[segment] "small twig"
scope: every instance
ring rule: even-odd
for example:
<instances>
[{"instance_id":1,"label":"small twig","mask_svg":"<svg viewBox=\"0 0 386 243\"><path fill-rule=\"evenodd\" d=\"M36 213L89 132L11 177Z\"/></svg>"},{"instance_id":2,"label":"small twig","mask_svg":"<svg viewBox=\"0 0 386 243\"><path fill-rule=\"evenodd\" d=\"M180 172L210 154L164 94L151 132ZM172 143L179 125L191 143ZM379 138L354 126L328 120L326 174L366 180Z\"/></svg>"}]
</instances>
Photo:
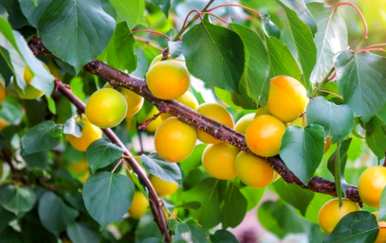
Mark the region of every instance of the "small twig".
<instances>
[{"instance_id":1,"label":"small twig","mask_svg":"<svg viewBox=\"0 0 386 243\"><path fill-rule=\"evenodd\" d=\"M150 118L146 120L143 122L138 126L137 127L138 130L143 131L148 127L151 122L158 118L161 114L161 112L158 112L158 113L154 115Z\"/></svg>"},{"instance_id":2,"label":"small twig","mask_svg":"<svg viewBox=\"0 0 386 243\"><path fill-rule=\"evenodd\" d=\"M357 53L361 53L365 52L378 51L382 52L386 50L385 49L381 47L364 47L366 48L361 48L354 51Z\"/></svg>"},{"instance_id":3,"label":"small twig","mask_svg":"<svg viewBox=\"0 0 386 243\"><path fill-rule=\"evenodd\" d=\"M142 136L142 130L138 129L137 128L137 133L139 144L140 149L139 153L141 156L144 152L144 146ZM137 122L136 127L139 127L139 125Z\"/></svg>"},{"instance_id":4,"label":"small twig","mask_svg":"<svg viewBox=\"0 0 386 243\"><path fill-rule=\"evenodd\" d=\"M364 39L368 39L368 27L365 16L364 15L360 9L357 5L351 2L339 2L335 4L333 8L333 13L339 8L337 7L344 6L351 6L356 12L360 18L363 26L363 35Z\"/></svg>"},{"instance_id":5,"label":"small twig","mask_svg":"<svg viewBox=\"0 0 386 243\"><path fill-rule=\"evenodd\" d=\"M242 4L236 3L224 3L213 7L207 10L207 12L211 12L219 8L226 7L239 7L251 13L256 17L259 19L261 19L261 13L254 9L249 7Z\"/></svg>"},{"instance_id":6,"label":"small twig","mask_svg":"<svg viewBox=\"0 0 386 243\"><path fill-rule=\"evenodd\" d=\"M114 166L111 172L114 173L115 173L118 168L123 164L124 160L122 159L120 159Z\"/></svg>"},{"instance_id":7,"label":"small twig","mask_svg":"<svg viewBox=\"0 0 386 243\"><path fill-rule=\"evenodd\" d=\"M159 45L151 41L146 39L139 36L134 36L134 38L135 40L143 43L151 47L160 51L164 50L163 49L163 48L159 46Z\"/></svg>"},{"instance_id":8,"label":"small twig","mask_svg":"<svg viewBox=\"0 0 386 243\"><path fill-rule=\"evenodd\" d=\"M143 32L158 36L159 36L167 40L168 41L170 40L169 36L161 32L150 29L133 29L132 32L133 34Z\"/></svg>"},{"instance_id":9,"label":"small twig","mask_svg":"<svg viewBox=\"0 0 386 243\"><path fill-rule=\"evenodd\" d=\"M220 21L221 22L225 24L225 25L229 25L228 24L227 20L226 20L223 18L217 15L210 12L203 12L203 14L206 14L214 17Z\"/></svg>"}]
</instances>

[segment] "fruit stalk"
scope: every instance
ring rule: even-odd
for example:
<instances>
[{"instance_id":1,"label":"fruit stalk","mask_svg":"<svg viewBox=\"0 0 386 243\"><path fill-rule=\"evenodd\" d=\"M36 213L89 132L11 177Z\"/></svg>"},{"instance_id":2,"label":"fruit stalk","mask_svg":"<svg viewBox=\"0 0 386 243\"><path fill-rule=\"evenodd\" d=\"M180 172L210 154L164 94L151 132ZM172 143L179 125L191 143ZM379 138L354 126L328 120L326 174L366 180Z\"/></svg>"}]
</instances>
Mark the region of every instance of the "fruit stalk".
<instances>
[{"instance_id":1,"label":"fruit stalk","mask_svg":"<svg viewBox=\"0 0 386 243\"><path fill-rule=\"evenodd\" d=\"M158 226L163 234L166 242L171 242L171 237L167 225L166 219L163 210L162 202L159 198L155 190L147 176L146 173L133 156L124 144L112 130L108 128L109 129L103 129L104 133L109 140L123 149L124 153L123 159L127 162L136 174L144 186L148 189L151 205L151 209ZM77 97L73 94L71 90L64 85L60 80L55 80L56 90L66 97L77 108L78 112L83 113L85 110L85 104Z\"/></svg>"},{"instance_id":2,"label":"fruit stalk","mask_svg":"<svg viewBox=\"0 0 386 243\"><path fill-rule=\"evenodd\" d=\"M85 65L85 69L89 72L98 75L99 77L109 81L112 86L119 87L124 87L140 95L157 106L160 112L168 113L179 118L182 121L190 125L211 135L219 140L226 142L235 146L241 150L246 152L250 152L247 146L243 135L231 129L201 115L189 108L175 101L162 100L153 96L149 90L144 80L124 73L109 66L99 61L93 61ZM319 177L313 177L306 185L290 171L279 156L275 156L267 158L270 164L281 176L286 182L296 184L312 191L337 196L335 183ZM348 185L345 191L346 198L360 203L361 201L357 187ZM47 50L41 48L42 43L39 38L34 38L29 43L31 48L35 55L47 54Z\"/></svg>"}]
</instances>

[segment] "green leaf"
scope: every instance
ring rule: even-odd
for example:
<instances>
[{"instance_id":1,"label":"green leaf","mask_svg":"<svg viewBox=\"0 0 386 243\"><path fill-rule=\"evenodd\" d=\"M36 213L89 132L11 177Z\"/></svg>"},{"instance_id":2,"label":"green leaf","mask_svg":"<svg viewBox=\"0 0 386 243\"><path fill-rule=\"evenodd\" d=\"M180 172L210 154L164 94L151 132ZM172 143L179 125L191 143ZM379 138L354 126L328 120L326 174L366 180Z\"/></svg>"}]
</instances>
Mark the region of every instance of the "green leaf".
<instances>
[{"instance_id":1,"label":"green leaf","mask_svg":"<svg viewBox=\"0 0 386 243\"><path fill-rule=\"evenodd\" d=\"M386 125L381 121L377 118L375 117L367 123L365 127L366 129L366 142L367 144L373 152L378 158L378 159L382 159L385 155L386 147Z\"/></svg>"},{"instance_id":2,"label":"green leaf","mask_svg":"<svg viewBox=\"0 0 386 243\"><path fill-rule=\"evenodd\" d=\"M2 232L15 217L12 213L6 210L2 207L0 205L0 232Z\"/></svg>"},{"instance_id":3,"label":"green leaf","mask_svg":"<svg viewBox=\"0 0 386 243\"><path fill-rule=\"evenodd\" d=\"M130 72L136 69L136 57L134 54L134 39L126 23L123 22L118 24L110 41L103 53L102 52L101 58L107 62L110 65L116 68Z\"/></svg>"},{"instance_id":4,"label":"green leaf","mask_svg":"<svg viewBox=\"0 0 386 243\"><path fill-rule=\"evenodd\" d=\"M159 177L165 180L170 181L178 182L180 181L182 177L181 172L178 165L176 163L166 162L150 157L145 155L141 155L141 160L147 172L152 175Z\"/></svg>"},{"instance_id":5,"label":"green leaf","mask_svg":"<svg viewBox=\"0 0 386 243\"><path fill-rule=\"evenodd\" d=\"M73 116L66 120L66 121L63 126L63 134L68 135L72 135L79 138L82 134L82 128L78 122L77 121L77 116Z\"/></svg>"},{"instance_id":6,"label":"green leaf","mask_svg":"<svg viewBox=\"0 0 386 243\"><path fill-rule=\"evenodd\" d=\"M343 95L344 101L349 105L356 115L368 117L372 116L382 108L386 103L386 68L385 70L386 60L384 57L368 52L364 53L358 53L354 54L350 51L347 51L340 54L337 58L336 69L339 91Z\"/></svg>"},{"instance_id":7,"label":"green leaf","mask_svg":"<svg viewBox=\"0 0 386 243\"><path fill-rule=\"evenodd\" d=\"M175 227L175 234L173 239L173 243L209 243L208 236L204 230L198 225L192 221L184 223L178 223Z\"/></svg>"},{"instance_id":8,"label":"green leaf","mask_svg":"<svg viewBox=\"0 0 386 243\"><path fill-rule=\"evenodd\" d=\"M21 139L21 143L23 151L25 155L49 150L53 148L58 145L62 136L62 126L54 123L53 121L45 121L29 129L25 135Z\"/></svg>"},{"instance_id":9,"label":"green leaf","mask_svg":"<svg viewBox=\"0 0 386 243\"><path fill-rule=\"evenodd\" d=\"M283 137L281 147L280 156L283 160L289 169L301 180L306 184L309 180L314 174L320 163L323 154L324 140L324 129L320 125L312 124L304 128L293 126L288 127Z\"/></svg>"},{"instance_id":10,"label":"green leaf","mask_svg":"<svg viewBox=\"0 0 386 243\"><path fill-rule=\"evenodd\" d=\"M309 77L316 62L316 48L315 44L313 40L313 35L310 28L299 18L303 15L297 15L295 11L297 11L296 9L292 9L292 10L284 5L281 5L284 7L288 20L288 24L290 29L290 33L296 48L297 57L302 68L306 87L310 87ZM308 20L313 20L309 14L306 10L305 4L301 1L305 10L304 18Z\"/></svg>"},{"instance_id":11,"label":"green leaf","mask_svg":"<svg viewBox=\"0 0 386 243\"><path fill-rule=\"evenodd\" d=\"M246 95L258 104L265 86L267 85L267 81L269 73L269 59L268 54L263 42L255 32L241 25L235 24L231 24L231 29L237 33L240 37L243 43L244 47L244 55L245 61L243 74L241 79L239 85L241 96Z\"/></svg>"},{"instance_id":12,"label":"green leaf","mask_svg":"<svg viewBox=\"0 0 386 243\"><path fill-rule=\"evenodd\" d=\"M198 144L194 149L192 153L190 154L188 158L180 162L180 166L182 171L185 175L187 175L193 170L201 165L201 157L203 152L206 147L206 144Z\"/></svg>"},{"instance_id":13,"label":"green leaf","mask_svg":"<svg viewBox=\"0 0 386 243\"><path fill-rule=\"evenodd\" d=\"M12 79L13 73L13 69L8 51L4 48L0 46L0 77L3 81L4 82L3 85L8 86Z\"/></svg>"},{"instance_id":14,"label":"green leaf","mask_svg":"<svg viewBox=\"0 0 386 243\"><path fill-rule=\"evenodd\" d=\"M314 193L306 189L301 188L297 185L291 184L286 183L283 179L281 179L276 182L273 185L276 192L282 200L283 200L298 209L301 213L301 214L305 215L307 209L314 196Z\"/></svg>"},{"instance_id":15,"label":"green leaf","mask_svg":"<svg viewBox=\"0 0 386 243\"><path fill-rule=\"evenodd\" d=\"M206 19L203 22L192 27L183 37L183 53L186 59L187 66L192 75L202 80L210 87L218 87L230 90L237 91L238 89L239 82L242 76L244 68L244 47L241 38L234 32L228 29L218 26L210 24ZM210 67L211 71L209 73L207 68Z\"/></svg>"},{"instance_id":16,"label":"green leaf","mask_svg":"<svg viewBox=\"0 0 386 243\"><path fill-rule=\"evenodd\" d=\"M265 191L265 188L256 188L247 186L242 188L241 187L240 192L243 194L247 201L247 211L248 211L256 207L257 204L259 203L263 196Z\"/></svg>"},{"instance_id":17,"label":"green leaf","mask_svg":"<svg viewBox=\"0 0 386 243\"><path fill-rule=\"evenodd\" d=\"M324 127L326 134L331 136L334 142L338 141L342 139L350 133L353 127L353 121L354 119L352 111L350 107L346 105L337 105L334 103L327 100L323 97L317 97L312 99L307 108L306 114L308 123L316 123L321 125Z\"/></svg>"},{"instance_id":18,"label":"green leaf","mask_svg":"<svg viewBox=\"0 0 386 243\"><path fill-rule=\"evenodd\" d=\"M163 12L166 16L168 16L168 12L171 6L171 0L150 0L151 4L152 2L153 4L158 6Z\"/></svg>"},{"instance_id":19,"label":"green leaf","mask_svg":"<svg viewBox=\"0 0 386 243\"><path fill-rule=\"evenodd\" d=\"M162 243L163 241L162 235L159 229L152 216L148 215L144 215L140 220L136 229L135 234L135 243Z\"/></svg>"},{"instance_id":20,"label":"green leaf","mask_svg":"<svg viewBox=\"0 0 386 243\"><path fill-rule=\"evenodd\" d=\"M377 117L381 120L382 120L383 123L386 124L386 103L383 108L378 112Z\"/></svg>"},{"instance_id":21,"label":"green leaf","mask_svg":"<svg viewBox=\"0 0 386 243\"><path fill-rule=\"evenodd\" d=\"M134 192L134 186L128 177L107 172L101 172L90 177L84 186L82 194L86 209L89 213L97 222L103 226L118 220L122 218L130 206Z\"/></svg>"},{"instance_id":22,"label":"green leaf","mask_svg":"<svg viewBox=\"0 0 386 243\"><path fill-rule=\"evenodd\" d=\"M22 105L13 97L7 97L5 101L3 101L0 105L0 118L4 119L5 120L11 124L16 125L20 124L24 114L24 109Z\"/></svg>"},{"instance_id":23,"label":"green leaf","mask_svg":"<svg viewBox=\"0 0 386 243\"><path fill-rule=\"evenodd\" d=\"M78 212L74 209L66 205L55 193L51 192L46 192L40 197L39 202L38 211L40 220L42 224L46 229L52 233L57 236L66 229L67 226L75 221L75 219L78 215Z\"/></svg>"},{"instance_id":24,"label":"green leaf","mask_svg":"<svg viewBox=\"0 0 386 243\"><path fill-rule=\"evenodd\" d=\"M316 27L316 24L314 19L313 18L311 13L307 7L307 6L304 0L281 0L279 1L287 7L285 8L287 8L293 11L297 14L298 18L302 21L306 23L313 29L317 28Z\"/></svg>"},{"instance_id":25,"label":"green leaf","mask_svg":"<svg viewBox=\"0 0 386 243\"><path fill-rule=\"evenodd\" d=\"M117 22L125 21L130 29L141 22L144 14L145 6L145 1L143 0L110 0L111 5L113 6L116 12L117 16Z\"/></svg>"},{"instance_id":26,"label":"green leaf","mask_svg":"<svg viewBox=\"0 0 386 243\"><path fill-rule=\"evenodd\" d=\"M243 219L245 216L247 209L247 201L243 195L240 191L239 188L232 184L229 184L226 189L226 191L224 197L222 208L222 216L221 221L223 225L225 228L230 227L234 227L240 224Z\"/></svg>"},{"instance_id":27,"label":"green leaf","mask_svg":"<svg viewBox=\"0 0 386 243\"><path fill-rule=\"evenodd\" d=\"M313 70L310 78L312 83L322 82L328 75L334 66L334 61L335 57L338 53L347 49L348 47L348 35L346 27L344 20L339 13L327 11L328 12L323 14L317 21L317 32L315 36L315 40L317 48L317 57L316 64Z\"/></svg>"},{"instance_id":28,"label":"green leaf","mask_svg":"<svg viewBox=\"0 0 386 243\"><path fill-rule=\"evenodd\" d=\"M231 233L228 231L224 229L219 229L221 230L217 230L213 235L212 234L210 238L212 242L213 243L237 243L239 242L235 236Z\"/></svg>"},{"instance_id":29,"label":"green leaf","mask_svg":"<svg viewBox=\"0 0 386 243\"><path fill-rule=\"evenodd\" d=\"M19 187L12 185L8 185L0 187L0 204L7 210L13 213L18 216L31 210L36 202L36 195L31 189L23 187Z\"/></svg>"},{"instance_id":30,"label":"green leaf","mask_svg":"<svg viewBox=\"0 0 386 243\"><path fill-rule=\"evenodd\" d=\"M339 151L338 148L337 148L328 160L328 164L327 165L329 170L332 174L333 176L335 173L335 163L338 152L339 152L340 160L341 161L340 164L341 165L340 170L342 173L343 176L345 169L345 167L348 155L348 150L349 150L352 139L353 138L348 138L342 142Z\"/></svg>"},{"instance_id":31,"label":"green leaf","mask_svg":"<svg viewBox=\"0 0 386 243\"><path fill-rule=\"evenodd\" d=\"M89 163L90 168L93 173L98 169L103 168L113 163L122 157L123 151L121 148L114 144L104 139L99 139L90 145L86 153L87 160Z\"/></svg>"},{"instance_id":32,"label":"green leaf","mask_svg":"<svg viewBox=\"0 0 386 243\"><path fill-rule=\"evenodd\" d=\"M38 22L41 16L45 10L53 0L19 0L20 6L22 11L24 15L32 26L36 27L38 26ZM36 3L33 2L36 1Z\"/></svg>"},{"instance_id":33,"label":"green leaf","mask_svg":"<svg viewBox=\"0 0 386 243\"><path fill-rule=\"evenodd\" d=\"M210 228L216 225L220 222L221 216L221 198L219 185L220 183L219 181L211 178L209 178L202 181L194 187L188 190L181 193L181 203L194 202L198 202L202 205L197 209L190 209L192 215L202 226L206 228Z\"/></svg>"},{"instance_id":34,"label":"green leaf","mask_svg":"<svg viewBox=\"0 0 386 243\"><path fill-rule=\"evenodd\" d=\"M386 221L386 188L385 188L382 193L381 196L380 204L379 215L379 220L382 221Z\"/></svg>"},{"instance_id":35,"label":"green leaf","mask_svg":"<svg viewBox=\"0 0 386 243\"><path fill-rule=\"evenodd\" d=\"M53 1L46 9L39 20L38 29L44 44L53 54L74 67L78 72L82 66L99 55L107 45L113 33L115 26L115 21L104 9L101 0L65 0L61 1ZM62 39L58 42L58 36Z\"/></svg>"},{"instance_id":36,"label":"green leaf","mask_svg":"<svg viewBox=\"0 0 386 243\"><path fill-rule=\"evenodd\" d=\"M272 37L267 40L267 44L271 62L270 77L273 77L279 75L287 75L292 77L298 80L302 80L302 73L300 69L298 64L294 58L286 45L278 39L274 37Z\"/></svg>"},{"instance_id":37,"label":"green leaf","mask_svg":"<svg viewBox=\"0 0 386 243\"><path fill-rule=\"evenodd\" d=\"M81 223L73 223L75 224L70 224L67 228L66 232L70 239L72 243L83 243L100 242L100 238L97 232L96 232L86 225L87 224Z\"/></svg>"},{"instance_id":38,"label":"green leaf","mask_svg":"<svg viewBox=\"0 0 386 243\"><path fill-rule=\"evenodd\" d=\"M341 242L360 243L373 243L377 237L378 229L378 224L376 220L375 216L368 212L364 211L360 211L356 212L352 212L341 219L341 220L330 235L323 241L326 243L337 243Z\"/></svg>"}]
</instances>

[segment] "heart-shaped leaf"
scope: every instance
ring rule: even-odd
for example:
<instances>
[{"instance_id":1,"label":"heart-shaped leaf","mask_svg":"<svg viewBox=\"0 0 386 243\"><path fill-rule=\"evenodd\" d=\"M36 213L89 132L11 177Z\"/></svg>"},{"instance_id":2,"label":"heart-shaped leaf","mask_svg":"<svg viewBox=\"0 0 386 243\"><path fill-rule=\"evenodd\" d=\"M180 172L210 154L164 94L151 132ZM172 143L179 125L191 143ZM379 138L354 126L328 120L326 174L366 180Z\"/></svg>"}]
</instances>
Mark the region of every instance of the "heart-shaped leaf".
<instances>
[{"instance_id":1,"label":"heart-shaped leaf","mask_svg":"<svg viewBox=\"0 0 386 243\"><path fill-rule=\"evenodd\" d=\"M103 168L111 164L121 158L123 151L121 148L114 144L104 139L99 139L90 145L86 153L87 159L89 163L91 171L94 172L99 168Z\"/></svg>"}]
</instances>

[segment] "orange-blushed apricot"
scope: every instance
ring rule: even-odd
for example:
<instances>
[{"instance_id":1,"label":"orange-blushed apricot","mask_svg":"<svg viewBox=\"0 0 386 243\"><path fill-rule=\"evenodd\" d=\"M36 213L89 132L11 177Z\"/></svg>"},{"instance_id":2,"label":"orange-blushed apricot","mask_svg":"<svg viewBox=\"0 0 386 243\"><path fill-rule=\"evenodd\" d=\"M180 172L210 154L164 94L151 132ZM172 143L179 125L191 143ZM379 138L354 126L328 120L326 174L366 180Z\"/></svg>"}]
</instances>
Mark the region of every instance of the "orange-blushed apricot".
<instances>
[{"instance_id":1,"label":"orange-blushed apricot","mask_svg":"<svg viewBox=\"0 0 386 243\"><path fill-rule=\"evenodd\" d=\"M237 148L231 145L223 143L217 144L211 144L206 147L202 154L202 163L204 167L208 174L215 178L222 180L230 180L235 178L236 176L235 159L239 151Z\"/></svg>"}]
</instances>

